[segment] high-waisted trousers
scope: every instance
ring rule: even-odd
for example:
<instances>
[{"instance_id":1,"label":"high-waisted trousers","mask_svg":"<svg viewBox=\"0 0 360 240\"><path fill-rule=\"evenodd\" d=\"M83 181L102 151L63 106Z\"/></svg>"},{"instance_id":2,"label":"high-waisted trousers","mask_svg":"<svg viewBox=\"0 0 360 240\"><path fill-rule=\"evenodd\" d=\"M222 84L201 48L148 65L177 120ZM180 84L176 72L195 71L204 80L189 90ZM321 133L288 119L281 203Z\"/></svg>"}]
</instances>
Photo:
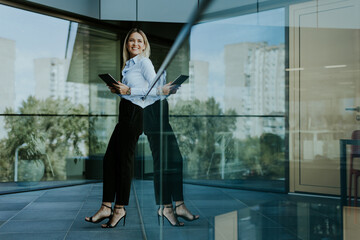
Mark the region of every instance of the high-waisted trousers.
<instances>
[{"instance_id":1,"label":"high-waisted trousers","mask_svg":"<svg viewBox=\"0 0 360 240\"><path fill-rule=\"evenodd\" d=\"M183 169L183 161L175 135L169 121L169 108L167 100L159 100L144 109L144 132L147 136L152 153L154 165L154 187L156 204L160 205L173 203L171 201L183 201L183 185L182 181Z\"/></svg>"},{"instance_id":2,"label":"high-waisted trousers","mask_svg":"<svg viewBox=\"0 0 360 240\"><path fill-rule=\"evenodd\" d=\"M139 137L143 131L143 109L140 107L125 99L121 99L119 107L119 118L111 137L103 161L103 202L114 202L119 205L128 205L131 185L134 169L134 157L136 145Z\"/></svg>"}]
</instances>

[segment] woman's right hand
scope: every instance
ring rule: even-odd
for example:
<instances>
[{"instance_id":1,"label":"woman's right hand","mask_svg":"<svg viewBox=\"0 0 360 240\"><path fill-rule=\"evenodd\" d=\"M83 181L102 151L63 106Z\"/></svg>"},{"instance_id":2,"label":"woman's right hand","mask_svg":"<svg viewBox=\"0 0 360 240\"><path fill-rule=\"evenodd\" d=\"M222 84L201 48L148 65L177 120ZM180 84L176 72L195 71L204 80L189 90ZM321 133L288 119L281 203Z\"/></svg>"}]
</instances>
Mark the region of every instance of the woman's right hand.
<instances>
[{"instance_id":1,"label":"woman's right hand","mask_svg":"<svg viewBox=\"0 0 360 240\"><path fill-rule=\"evenodd\" d=\"M166 84L162 87L162 95L166 95L175 94L177 91L179 87L178 85L172 85L171 86L172 82L170 82Z\"/></svg>"},{"instance_id":2,"label":"woman's right hand","mask_svg":"<svg viewBox=\"0 0 360 240\"><path fill-rule=\"evenodd\" d=\"M120 93L120 90L117 88L113 86L108 86L109 90L113 93L118 94Z\"/></svg>"},{"instance_id":3,"label":"woman's right hand","mask_svg":"<svg viewBox=\"0 0 360 240\"><path fill-rule=\"evenodd\" d=\"M117 85L115 84L112 86L108 86L108 87L112 93L114 93L124 95L128 94L128 92L130 88L130 87L120 82L119 81Z\"/></svg>"}]
</instances>

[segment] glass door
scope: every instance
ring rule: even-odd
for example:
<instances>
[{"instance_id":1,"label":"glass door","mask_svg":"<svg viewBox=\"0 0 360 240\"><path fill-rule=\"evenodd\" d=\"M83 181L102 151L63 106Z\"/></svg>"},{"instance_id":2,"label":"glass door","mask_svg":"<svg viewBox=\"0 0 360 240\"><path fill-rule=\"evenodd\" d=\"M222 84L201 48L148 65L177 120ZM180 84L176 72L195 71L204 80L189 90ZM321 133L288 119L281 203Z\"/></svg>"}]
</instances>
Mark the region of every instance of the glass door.
<instances>
[{"instance_id":1,"label":"glass door","mask_svg":"<svg viewBox=\"0 0 360 240\"><path fill-rule=\"evenodd\" d=\"M360 128L359 114L356 110L359 105L360 75L359 67L360 49L359 13L360 9L359 1L314 1L289 7L290 24L289 53L290 66L288 70L289 74L290 99L289 103L290 113L290 157L291 161L290 182L290 191L296 191L338 195L340 187L340 154L339 139L350 139L352 132Z\"/></svg>"}]
</instances>

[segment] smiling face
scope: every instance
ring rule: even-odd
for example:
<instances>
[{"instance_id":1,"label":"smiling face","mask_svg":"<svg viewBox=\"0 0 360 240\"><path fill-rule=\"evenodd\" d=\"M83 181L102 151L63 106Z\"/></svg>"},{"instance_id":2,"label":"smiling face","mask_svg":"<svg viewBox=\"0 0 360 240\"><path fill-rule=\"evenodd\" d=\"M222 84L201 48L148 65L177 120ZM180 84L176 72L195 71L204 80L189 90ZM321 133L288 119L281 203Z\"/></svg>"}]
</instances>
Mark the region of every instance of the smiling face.
<instances>
[{"instance_id":1,"label":"smiling face","mask_svg":"<svg viewBox=\"0 0 360 240\"><path fill-rule=\"evenodd\" d=\"M126 47L129 53L130 57L131 58L132 58L142 53L145 49L145 45L143 37L139 33L135 32L129 36Z\"/></svg>"}]
</instances>

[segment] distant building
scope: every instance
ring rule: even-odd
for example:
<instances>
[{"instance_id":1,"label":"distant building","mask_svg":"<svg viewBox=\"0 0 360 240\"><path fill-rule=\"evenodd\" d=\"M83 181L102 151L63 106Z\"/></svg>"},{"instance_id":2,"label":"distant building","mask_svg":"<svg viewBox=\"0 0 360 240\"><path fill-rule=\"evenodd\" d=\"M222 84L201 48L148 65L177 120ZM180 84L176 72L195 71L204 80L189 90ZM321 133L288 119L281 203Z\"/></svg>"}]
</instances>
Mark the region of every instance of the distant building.
<instances>
[{"instance_id":1,"label":"distant building","mask_svg":"<svg viewBox=\"0 0 360 240\"><path fill-rule=\"evenodd\" d=\"M15 60L16 56L15 51L15 41L7 39L0 38L0 79L3 81L0 81L0 113L4 113L5 109L10 107L14 109L15 99ZM1 139L7 136L4 130L0 129L0 139ZM0 123L1 129L4 125L4 118L0 116Z\"/></svg>"},{"instance_id":2,"label":"distant building","mask_svg":"<svg viewBox=\"0 0 360 240\"><path fill-rule=\"evenodd\" d=\"M189 79L182 84L180 90L174 95L169 98L169 102L174 104L179 101L189 100L193 102L196 98L201 101L206 101L209 96L208 90L209 72L209 63L204 61L199 61L195 60L189 62Z\"/></svg>"},{"instance_id":3,"label":"distant building","mask_svg":"<svg viewBox=\"0 0 360 240\"><path fill-rule=\"evenodd\" d=\"M35 89L35 96L40 99L45 99L49 97L56 99L63 99L68 98L72 103L76 105L80 104L89 110L89 114L111 114L109 115L117 114L117 103L116 98L119 98L111 94L105 84L101 83L97 83L89 84L88 82L82 83L67 81L68 79L69 60L54 58L42 58L35 60L34 65L35 70L34 72L36 84ZM117 121L117 117L95 117L89 119L90 121L95 120L94 125L98 139L98 140L105 143L109 141L108 136L110 136Z\"/></svg>"},{"instance_id":4,"label":"distant building","mask_svg":"<svg viewBox=\"0 0 360 240\"><path fill-rule=\"evenodd\" d=\"M69 61L64 59L52 58L41 58L34 60L34 76L36 84L35 89L35 96L40 99L45 99L49 97L56 99L63 99L68 98L72 103L77 104L81 104L85 106L89 106L89 85L86 83L76 83L67 81L67 77L69 65Z\"/></svg>"},{"instance_id":5,"label":"distant building","mask_svg":"<svg viewBox=\"0 0 360 240\"><path fill-rule=\"evenodd\" d=\"M120 101L120 97L111 93L105 84L101 83L99 84L90 84L90 101L89 112L90 114L109 115L116 115L118 107L118 101ZM94 129L97 129L95 134L99 141L103 142L105 145L109 141L109 137L110 137L118 120L117 116L112 117L106 116L108 117L93 117L89 118L90 121L94 121ZM94 152L90 152L90 155L96 153ZM107 149L103 149L104 152Z\"/></svg>"},{"instance_id":6,"label":"distant building","mask_svg":"<svg viewBox=\"0 0 360 240\"><path fill-rule=\"evenodd\" d=\"M276 46L269 46L266 42L254 43L245 42L227 45L225 47L224 62L225 60L225 83L224 102L225 110L234 109L240 115L258 115L281 114L285 114L285 65L284 61L285 49L283 44ZM238 138L245 138L248 136L260 136L263 132L276 134L283 132L283 118L253 117L239 117L237 124L237 129Z\"/></svg>"},{"instance_id":7,"label":"distant building","mask_svg":"<svg viewBox=\"0 0 360 240\"><path fill-rule=\"evenodd\" d=\"M4 112L5 108L9 107L13 108L15 101L15 41L7 39L0 38L0 77L3 81L0 81L0 94L1 98L0 105L0 113Z\"/></svg>"}]
</instances>

